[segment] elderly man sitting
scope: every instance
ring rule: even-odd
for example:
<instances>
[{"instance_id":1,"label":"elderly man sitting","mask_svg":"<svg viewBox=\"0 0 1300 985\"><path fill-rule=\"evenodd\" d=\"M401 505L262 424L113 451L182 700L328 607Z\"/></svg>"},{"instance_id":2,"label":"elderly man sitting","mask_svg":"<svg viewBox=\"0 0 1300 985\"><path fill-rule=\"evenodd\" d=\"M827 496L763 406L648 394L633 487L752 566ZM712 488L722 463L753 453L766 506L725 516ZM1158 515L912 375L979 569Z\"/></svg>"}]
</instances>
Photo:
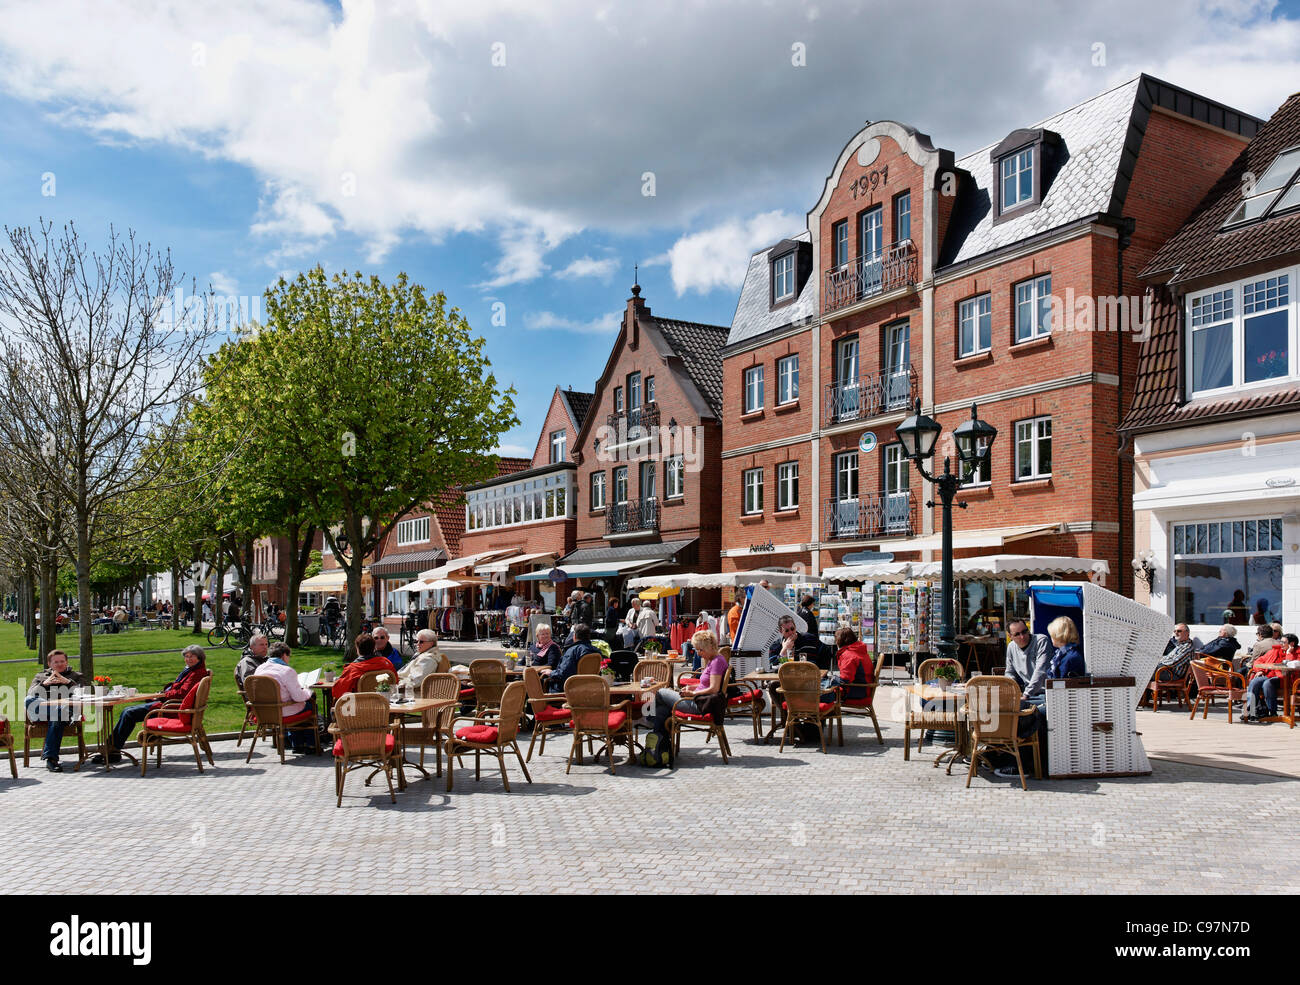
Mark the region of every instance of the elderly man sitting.
<instances>
[{"instance_id":1,"label":"elderly man sitting","mask_svg":"<svg viewBox=\"0 0 1300 985\"><path fill-rule=\"evenodd\" d=\"M1231 661L1242 645L1236 638L1237 634L1237 627L1232 624L1225 624L1220 627L1217 637L1200 647L1198 652L1226 661Z\"/></svg>"},{"instance_id":2,"label":"elderly man sitting","mask_svg":"<svg viewBox=\"0 0 1300 985\"><path fill-rule=\"evenodd\" d=\"M1181 679L1186 673L1194 654L1202 649L1203 645L1199 638L1191 636L1187 623L1178 623L1175 627L1173 636L1166 646L1158 667L1169 669L1175 679Z\"/></svg>"},{"instance_id":3,"label":"elderly man sitting","mask_svg":"<svg viewBox=\"0 0 1300 985\"><path fill-rule=\"evenodd\" d=\"M268 658L269 639L261 633L256 633L251 637L249 642L242 652L240 661L236 664L235 675L238 686L242 690L246 678L254 674L257 670Z\"/></svg>"},{"instance_id":4,"label":"elderly man sitting","mask_svg":"<svg viewBox=\"0 0 1300 985\"><path fill-rule=\"evenodd\" d=\"M437 642L437 635L433 630L427 628L417 631L415 639L415 653L398 671L399 682L408 685L418 693L423 680L437 671L439 659L435 649Z\"/></svg>"}]
</instances>

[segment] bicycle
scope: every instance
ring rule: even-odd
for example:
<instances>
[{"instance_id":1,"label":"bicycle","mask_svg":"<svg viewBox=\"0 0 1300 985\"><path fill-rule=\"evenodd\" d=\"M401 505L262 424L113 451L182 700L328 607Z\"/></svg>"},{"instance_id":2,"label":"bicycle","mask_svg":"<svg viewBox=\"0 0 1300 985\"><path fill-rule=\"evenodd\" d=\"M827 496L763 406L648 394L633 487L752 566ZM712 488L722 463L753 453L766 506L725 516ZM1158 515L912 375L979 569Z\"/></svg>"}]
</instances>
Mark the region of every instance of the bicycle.
<instances>
[{"instance_id":1,"label":"bicycle","mask_svg":"<svg viewBox=\"0 0 1300 985\"><path fill-rule=\"evenodd\" d=\"M241 650L247 646L253 635L256 628L243 621L230 625L222 624L214 627L207 633L207 639L210 646L215 647L223 645L232 649Z\"/></svg>"}]
</instances>

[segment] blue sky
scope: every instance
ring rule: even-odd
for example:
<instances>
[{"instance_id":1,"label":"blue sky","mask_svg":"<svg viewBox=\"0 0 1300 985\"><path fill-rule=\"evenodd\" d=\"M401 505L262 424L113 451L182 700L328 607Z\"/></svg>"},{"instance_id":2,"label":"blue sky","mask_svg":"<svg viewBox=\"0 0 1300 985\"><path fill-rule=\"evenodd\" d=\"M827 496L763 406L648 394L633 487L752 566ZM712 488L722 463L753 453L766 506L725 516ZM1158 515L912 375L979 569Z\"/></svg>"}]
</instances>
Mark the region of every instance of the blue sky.
<instances>
[{"instance_id":1,"label":"blue sky","mask_svg":"<svg viewBox=\"0 0 1300 985\"><path fill-rule=\"evenodd\" d=\"M800 229L841 146L869 119L901 119L961 155L1144 71L1265 117L1300 83L1297 4L1154 2L932 4L898 15L898 5L866 2L562 3L321 3L148 5L48 2L0 6L0 212L8 225L72 219L93 243L113 223L172 251L178 267L221 293L257 295L277 277L318 263L392 276L403 270L430 289L444 291L485 337L498 379L516 386L520 426L503 438L503 451L530 454L554 385L590 389L608 354L636 264L651 309L685 319L729 325L749 253ZM492 325L493 302L505 303L505 326Z\"/></svg>"}]
</instances>

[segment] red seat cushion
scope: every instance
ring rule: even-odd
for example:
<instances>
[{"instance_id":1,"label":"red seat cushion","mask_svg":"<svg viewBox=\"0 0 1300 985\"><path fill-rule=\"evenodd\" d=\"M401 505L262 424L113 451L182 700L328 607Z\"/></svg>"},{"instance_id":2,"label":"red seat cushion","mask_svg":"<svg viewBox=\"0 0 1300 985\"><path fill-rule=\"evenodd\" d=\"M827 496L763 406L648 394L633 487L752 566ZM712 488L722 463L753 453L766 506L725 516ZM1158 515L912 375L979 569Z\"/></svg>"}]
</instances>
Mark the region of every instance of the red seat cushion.
<instances>
[{"instance_id":1,"label":"red seat cushion","mask_svg":"<svg viewBox=\"0 0 1300 985\"><path fill-rule=\"evenodd\" d=\"M10 729L9 723L7 719L0 719L0 735L8 734Z\"/></svg>"},{"instance_id":2,"label":"red seat cushion","mask_svg":"<svg viewBox=\"0 0 1300 985\"><path fill-rule=\"evenodd\" d=\"M568 709L548 706L544 706L535 711L535 719L539 722L564 721L571 719L573 713Z\"/></svg>"},{"instance_id":3,"label":"red seat cushion","mask_svg":"<svg viewBox=\"0 0 1300 985\"><path fill-rule=\"evenodd\" d=\"M733 696L728 699L728 705L735 705L750 704L761 700L761 696L760 692L754 691L747 691Z\"/></svg>"},{"instance_id":4,"label":"red seat cushion","mask_svg":"<svg viewBox=\"0 0 1300 985\"><path fill-rule=\"evenodd\" d=\"M474 725L460 728L454 733L457 738L470 742L488 744L494 744L497 740L499 732L498 727L483 725Z\"/></svg>"},{"instance_id":5,"label":"red seat cushion","mask_svg":"<svg viewBox=\"0 0 1300 985\"><path fill-rule=\"evenodd\" d=\"M825 703L819 702L818 707L819 712L825 713L833 710L835 706L834 703ZM785 702L782 702L782 710L787 710L787 706Z\"/></svg>"},{"instance_id":6,"label":"red seat cushion","mask_svg":"<svg viewBox=\"0 0 1300 985\"><path fill-rule=\"evenodd\" d=\"M153 731L184 734L189 732L190 728L189 724L178 718L156 718L146 718L145 727Z\"/></svg>"},{"instance_id":7,"label":"red seat cushion","mask_svg":"<svg viewBox=\"0 0 1300 985\"><path fill-rule=\"evenodd\" d=\"M284 725L289 725L310 720L313 714L312 709L304 709L303 711L283 719Z\"/></svg>"},{"instance_id":8,"label":"red seat cushion","mask_svg":"<svg viewBox=\"0 0 1300 985\"><path fill-rule=\"evenodd\" d=\"M694 714L675 709L673 712L674 717L687 721L704 723L705 722L713 723L712 717L708 715Z\"/></svg>"},{"instance_id":9,"label":"red seat cushion","mask_svg":"<svg viewBox=\"0 0 1300 985\"><path fill-rule=\"evenodd\" d=\"M627 722L627 713L620 711L610 713L608 719L608 728L612 731L618 730Z\"/></svg>"},{"instance_id":10,"label":"red seat cushion","mask_svg":"<svg viewBox=\"0 0 1300 985\"><path fill-rule=\"evenodd\" d=\"M389 754L393 752L395 748L395 737L390 734L385 736L385 753ZM341 738L336 740L333 750L334 757L340 757L344 756L343 741Z\"/></svg>"},{"instance_id":11,"label":"red seat cushion","mask_svg":"<svg viewBox=\"0 0 1300 985\"><path fill-rule=\"evenodd\" d=\"M475 697L475 691L473 687L465 687L460 689L459 697L463 700Z\"/></svg>"}]
</instances>

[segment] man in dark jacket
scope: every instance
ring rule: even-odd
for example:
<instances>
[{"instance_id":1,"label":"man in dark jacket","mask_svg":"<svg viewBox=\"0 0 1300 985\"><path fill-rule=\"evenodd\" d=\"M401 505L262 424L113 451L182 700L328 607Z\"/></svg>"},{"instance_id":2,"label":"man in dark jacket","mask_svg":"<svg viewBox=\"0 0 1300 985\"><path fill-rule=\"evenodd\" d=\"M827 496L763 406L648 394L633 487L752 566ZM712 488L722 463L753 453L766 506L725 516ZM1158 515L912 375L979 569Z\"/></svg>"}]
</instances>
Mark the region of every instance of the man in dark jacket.
<instances>
[{"instance_id":1,"label":"man in dark jacket","mask_svg":"<svg viewBox=\"0 0 1300 985\"><path fill-rule=\"evenodd\" d=\"M799 650L816 650L815 662L825 670L829 665L829 661L824 652L824 648L819 638L811 634L798 632L797 625L794 617L787 615L780 618L778 625L781 636L771 645L769 653L770 663L773 668L778 667L781 657L798 660Z\"/></svg>"},{"instance_id":2,"label":"man in dark jacket","mask_svg":"<svg viewBox=\"0 0 1300 985\"><path fill-rule=\"evenodd\" d=\"M243 688L244 681L255 672L268 658L269 641L265 635L258 633L251 637L248 645L243 649L240 660L235 669L235 675L239 689Z\"/></svg>"},{"instance_id":3,"label":"man in dark jacket","mask_svg":"<svg viewBox=\"0 0 1300 985\"><path fill-rule=\"evenodd\" d=\"M390 661L396 669L400 670L403 665L403 659L400 653L392 644L387 629L382 626L377 626L372 633L375 643L375 656L382 657Z\"/></svg>"},{"instance_id":4,"label":"man in dark jacket","mask_svg":"<svg viewBox=\"0 0 1300 985\"><path fill-rule=\"evenodd\" d=\"M817 619L812 610L814 599L812 595L805 595L800 602L798 613L806 625L808 634L816 635L818 631L818 624Z\"/></svg>"},{"instance_id":5,"label":"man in dark jacket","mask_svg":"<svg viewBox=\"0 0 1300 985\"><path fill-rule=\"evenodd\" d=\"M590 643L590 628L588 624L580 623L573 626L574 644L565 651L558 667L547 677L546 684L548 692L556 693L563 692L565 681L576 674L579 660L586 654L601 652Z\"/></svg>"},{"instance_id":6,"label":"man in dark jacket","mask_svg":"<svg viewBox=\"0 0 1300 985\"><path fill-rule=\"evenodd\" d=\"M28 721L45 723L47 728L42 755L50 772L63 772L59 760L63 733L79 710L70 706L49 704L50 702L70 698L74 690L84 686L84 678L80 673L70 670L66 653L61 650L52 650L47 657L47 669L35 675L24 704Z\"/></svg>"}]
</instances>

